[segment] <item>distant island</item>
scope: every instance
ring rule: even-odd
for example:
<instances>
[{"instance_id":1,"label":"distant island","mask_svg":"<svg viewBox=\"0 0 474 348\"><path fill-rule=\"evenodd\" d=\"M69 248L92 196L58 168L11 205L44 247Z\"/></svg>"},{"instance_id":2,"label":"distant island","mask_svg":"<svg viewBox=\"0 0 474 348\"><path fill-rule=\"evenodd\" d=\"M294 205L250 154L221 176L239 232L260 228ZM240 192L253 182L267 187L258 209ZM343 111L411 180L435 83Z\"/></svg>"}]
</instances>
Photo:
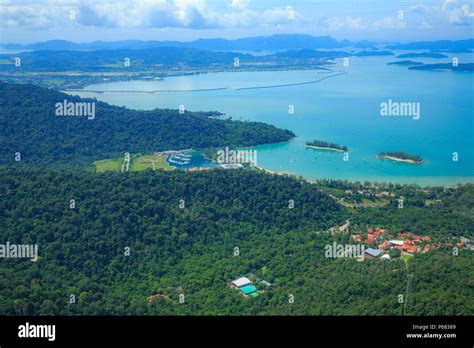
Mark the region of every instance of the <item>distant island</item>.
<instances>
[{"instance_id":1,"label":"distant island","mask_svg":"<svg viewBox=\"0 0 474 348\"><path fill-rule=\"evenodd\" d=\"M455 41L448 40L428 41L424 41L408 43L398 43L391 45L385 46L385 49L396 50L419 50L423 49L436 50L449 50L470 49L474 48L474 39L468 39L466 40L453 40Z\"/></svg>"},{"instance_id":2,"label":"distant island","mask_svg":"<svg viewBox=\"0 0 474 348\"><path fill-rule=\"evenodd\" d=\"M395 58L447 58L448 56L444 54L431 52L423 52L421 53L408 53L400 55L399 55Z\"/></svg>"},{"instance_id":3,"label":"distant island","mask_svg":"<svg viewBox=\"0 0 474 348\"><path fill-rule=\"evenodd\" d=\"M390 51L361 51L357 53L354 55L360 57L377 56L385 56L394 55L394 53Z\"/></svg>"},{"instance_id":4,"label":"distant island","mask_svg":"<svg viewBox=\"0 0 474 348\"><path fill-rule=\"evenodd\" d=\"M451 63L441 63L437 64L426 64L418 66L412 66L407 69L412 70L442 70L463 71L468 71L473 72L474 70L474 63L460 63L456 66L455 66Z\"/></svg>"},{"instance_id":5,"label":"distant island","mask_svg":"<svg viewBox=\"0 0 474 348\"><path fill-rule=\"evenodd\" d=\"M390 62L386 64L389 65L395 65L410 66L414 66L423 65L423 63L422 62L418 62L409 60L402 60L404 61L400 61Z\"/></svg>"},{"instance_id":6,"label":"distant island","mask_svg":"<svg viewBox=\"0 0 474 348\"><path fill-rule=\"evenodd\" d=\"M305 145L307 147L325 150L329 150L343 152L347 152L348 148L345 146L341 146L336 144L323 141L314 140L312 141L306 142Z\"/></svg>"},{"instance_id":7,"label":"distant island","mask_svg":"<svg viewBox=\"0 0 474 348\"><path fill-rule=\"evenodd\" d=\"M442 53L471 53L472 51L472 50L465 48L454 48L456 49L444 50L437 51L433 51L431 52Z\"/></svg>"},{"instance_id":8,"label":"distant island","mask_svg":"<svg viewBox=\"0 0 474 348\"><path fill-rule=\"evenodd\" d=\"M423 160L420 156L416 155L412 155L402 152L397 151L395 152L382 152L377 156L380 158L384 158L400 162L404 162L409 163L418 164L423 162Z\"/></svg>"}]
</instances>

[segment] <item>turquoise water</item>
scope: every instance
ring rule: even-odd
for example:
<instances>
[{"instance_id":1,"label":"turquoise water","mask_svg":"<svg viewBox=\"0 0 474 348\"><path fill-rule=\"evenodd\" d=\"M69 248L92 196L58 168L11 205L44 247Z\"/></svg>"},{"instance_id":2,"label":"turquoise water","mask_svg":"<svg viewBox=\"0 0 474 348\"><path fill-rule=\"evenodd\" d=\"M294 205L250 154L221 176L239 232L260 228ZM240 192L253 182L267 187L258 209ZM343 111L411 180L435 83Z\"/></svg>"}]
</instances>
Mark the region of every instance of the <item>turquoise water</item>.
<instances>
[{"instance_id":1,"label":"turquoise water","mask_svg":"<svg viewBox=\"0 0 474 348\"><path fill-rule=\"evenodd\" d=\"M298 137L286 143L258 146L258 165L268 170L289 172L301 175L308 179L325 178L410 183L425 185L450 185L463 182L474 182L474 115L473 90L474 74L446 71L433 72L425 71L409 71L407 67L385 64L397 60L392 57L351 57L348 67L343 67L340 60L333 68L333 72L320 71L240 72L206 74L168 78L162 81L131 81L89 86L85 89L107 91L163 91L155 93L107 93L73 92L82 96L93 97L113 104L137 109L174 108L184 105L187 110L196 111L218 110L235 119L261 121L292 130ZM380 115L380 103L390 100L401 102L420 102L421 114L420 120L414 120L410 117L385 117ZM426 162L420 165L401 163L375 158L382 151L400 151L422 156ZM350 151L349 160L344 162L342 153L304 148L304 142L315 139L327 141L347 146ZM242 88L301 83L317 80L332 75L316 83L276 88L246 89ZM473 62L472 55L456 54L460 62ZM423 59L416 58L411 60L426 62L445 62L449 60ZM294 105L295 114L288 114L289 105ZM453 151L460 156L457 162L452 160ZM190 92L198 89L217 89L221 90ZM333 76L342 72L348 72L344 75Z\"/></svg>"},{"instance_id":2,"label":"turquoise water","mask_svg":"<svg viewBox=\"0 0 474 348\"><path fill-rule=\"evenodd\" d=\"M190 158L190 159L189 163L184 164L171 163L170 161L171 155L168 159L168 164L177 168L183 170L193 168L207 168L216 167L217 165L213 162L205 157L201 152L191 152L190 154L189 152Z\"/></svg>"}]
</instances>

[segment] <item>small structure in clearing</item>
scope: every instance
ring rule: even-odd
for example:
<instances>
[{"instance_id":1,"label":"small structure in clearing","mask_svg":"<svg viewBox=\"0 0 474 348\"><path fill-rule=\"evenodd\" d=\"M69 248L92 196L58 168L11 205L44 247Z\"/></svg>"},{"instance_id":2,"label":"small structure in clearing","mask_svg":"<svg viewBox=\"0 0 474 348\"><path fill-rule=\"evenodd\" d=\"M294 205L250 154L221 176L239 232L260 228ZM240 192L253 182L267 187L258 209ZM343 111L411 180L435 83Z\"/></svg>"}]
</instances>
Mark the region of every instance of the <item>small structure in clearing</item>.
<instances>
[{"instance_id":1,"label":"small structure in clearing","mask_svg":"<svg viewBox=\"0 0 474 348\"><path fill-rule=\"evenodd\" d=\"M249 278L245 277L241 277L229 283L230 288L238 289L243 296L247 297L249 296L255 298L259 296L260 296L260 294L257 289L256 287Z\"/></svg>"}]
</instances>

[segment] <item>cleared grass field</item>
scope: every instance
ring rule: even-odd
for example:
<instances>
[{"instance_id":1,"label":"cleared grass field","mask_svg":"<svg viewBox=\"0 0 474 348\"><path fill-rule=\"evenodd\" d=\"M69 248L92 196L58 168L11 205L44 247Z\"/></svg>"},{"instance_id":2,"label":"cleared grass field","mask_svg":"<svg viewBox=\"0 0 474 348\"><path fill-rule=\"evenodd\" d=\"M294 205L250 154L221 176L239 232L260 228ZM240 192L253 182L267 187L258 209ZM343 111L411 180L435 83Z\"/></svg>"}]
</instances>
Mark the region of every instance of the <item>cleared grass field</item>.
<instances>
[{"instance_id":1,"label":"cleared grass field","mask_svg":"<svg viewBox=\"0 0 474 348\"><path fill-rule=\"evenodd\" d=\"M169 165L166 160L166 156L152 155L145 155L132 159L131 170L135 171L139 171L147 169L153 169L153 161L154 163L154 168L157 169L172 170L176 168Z\"/></svg>"},{"instance_id":2,"label":"cleared grass field","mask_svg":"<svg viewBox=\"0 0 474 348\"><path fill-rule=\"evenodd\" d=\"M402 253L401 258L405 263L405 265L407 268L410 261L414 256L415 255L409 254L403 254Z\"/></svg>"},{"instance_id":3,"label":"cleared grass field","mask_svg":"<svg viewBox=\"0 0 474 348\"><path fill-rule=\"evenodd\" d=\"M157 169L172 170L176 168L169 165L166 160L166 156L156 155L148 155L140 156L136 157L132 155L131 158L131 162L130 171L140 171L148 169L152 169L159 170ZM122 157L115 159L109 159L101 160L93 162L95 166L95 171L99 173L101 172L112 171L120 172L122 168L123 158Z\"/></svg>"},{"instance_id":4,"label":"cleared grass field","mask_svg":"<svg viewBox=\"0 0 474 348\"><path fill-rule=\"evenodd\" d=\"M121 167L123 159L121 158L117 158L119 159L111 159L101 160L93 162L96 168L96 172L115 171L119 172L120 170L121 172Z\"/></svg>"}]
</instances>

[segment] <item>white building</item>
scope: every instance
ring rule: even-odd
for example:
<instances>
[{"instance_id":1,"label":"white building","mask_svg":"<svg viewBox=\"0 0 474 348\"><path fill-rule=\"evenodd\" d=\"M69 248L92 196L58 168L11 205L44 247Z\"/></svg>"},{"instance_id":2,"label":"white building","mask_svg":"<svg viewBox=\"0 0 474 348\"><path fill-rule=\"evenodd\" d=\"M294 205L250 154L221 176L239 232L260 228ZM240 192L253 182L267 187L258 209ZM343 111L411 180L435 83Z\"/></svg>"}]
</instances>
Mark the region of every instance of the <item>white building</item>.
<instances>
[{"instance_id":1,"label":"white building","mask_svg":"<svg viewBox=\"0 0 474 348\"><path fill-rule=\"evenodd\" d=\"M225 164L221 164L220 167L224 169L239 169L243 168L243 165L239 163L229 163Z\"/></svg>"},{"instance_id":2,"label":"white building","mask_svg":"<svg viewBox=\"0 0 474 348\"><path fill-rule=\"evenodd\" d=\"M241 277L231 282L231 284L235 286L236 287L240 287L251 284L252 282L246 277Z\"/></svg>"}]
</instances>

